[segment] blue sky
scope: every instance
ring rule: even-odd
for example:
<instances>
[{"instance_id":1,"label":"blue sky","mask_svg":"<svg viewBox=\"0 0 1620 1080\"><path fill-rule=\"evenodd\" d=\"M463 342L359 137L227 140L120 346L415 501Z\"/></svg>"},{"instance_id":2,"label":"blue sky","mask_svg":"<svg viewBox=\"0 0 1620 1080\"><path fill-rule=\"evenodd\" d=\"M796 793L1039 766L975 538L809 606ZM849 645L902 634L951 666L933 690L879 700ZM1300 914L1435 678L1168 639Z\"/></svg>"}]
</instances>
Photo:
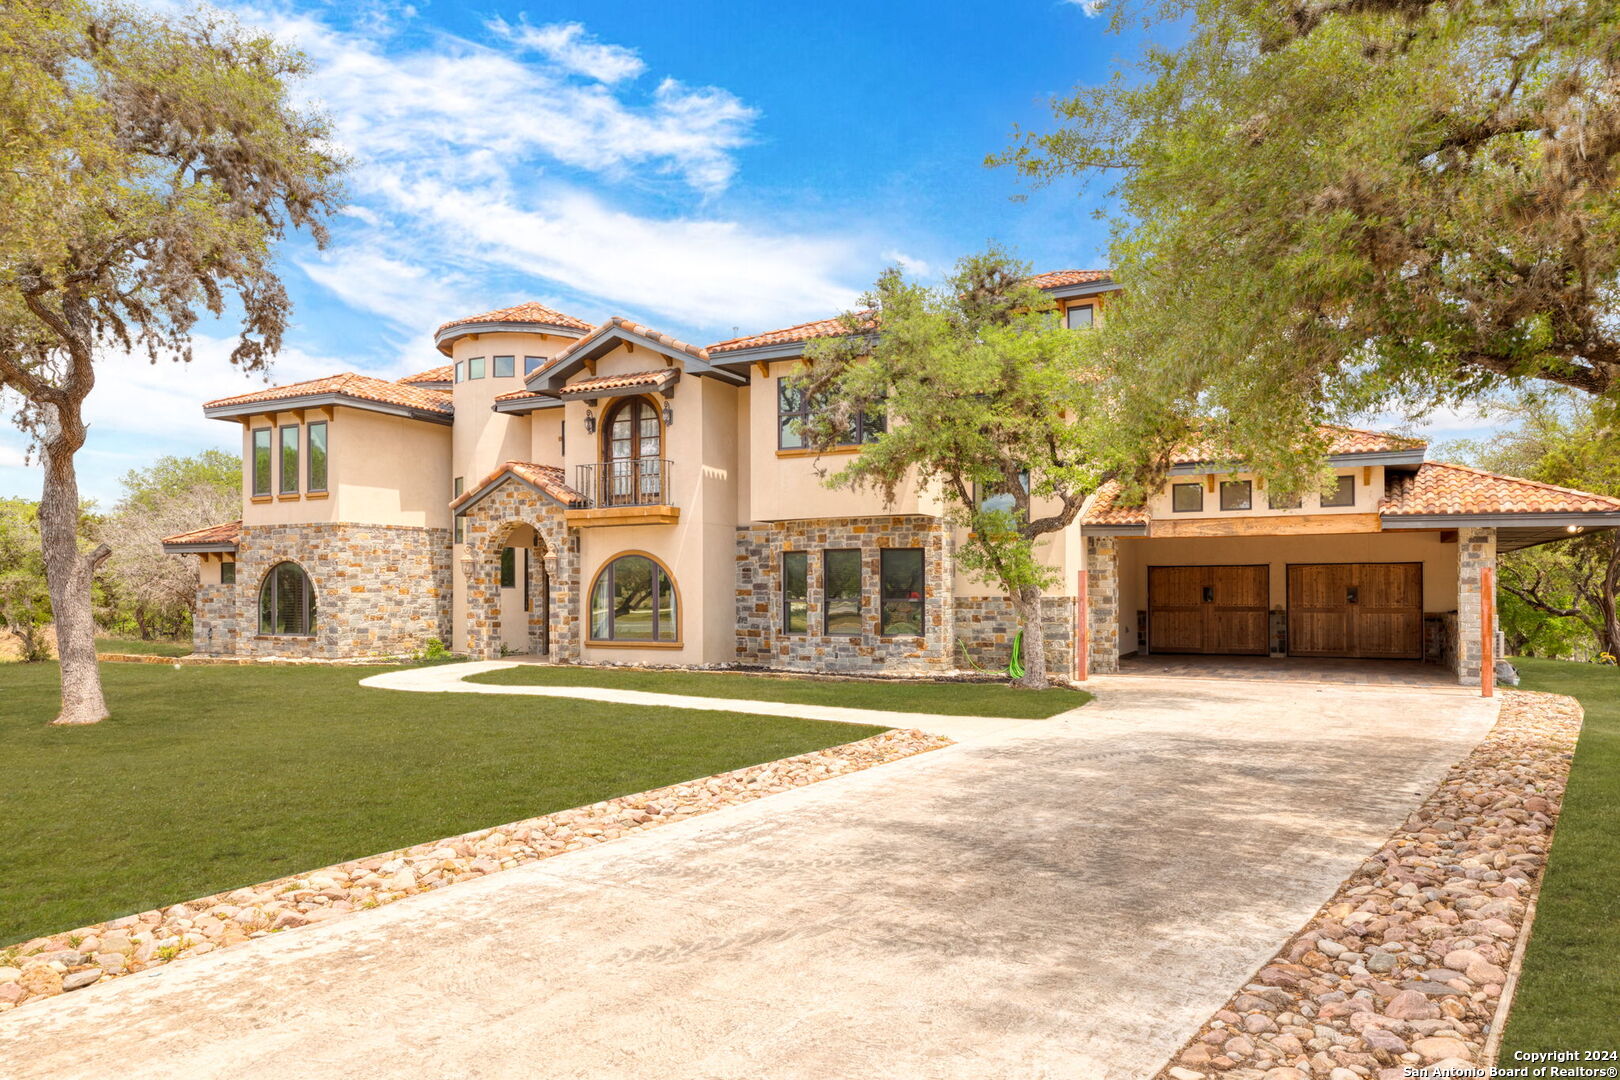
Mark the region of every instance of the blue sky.
<instances>
[{"instance_id":1,"label":"blue sky","mask_svg":"<svg viewBox=\"0 0 1620 1080\"><path fill-rule=\"evenodd\" d=\"M297 91L332 115L340 143L354 159L350 202L325 253L299 238L282 252L297 322L272 378L282 383L348 369L395 377L439 363L430 334L441 321L533 298L591 321L622 313L699 344L824 316L850 303L884 266L897 261L927 278L994 238L1042 269L1106 266L1106 230L1093 217L1101 192L1082 198L1076 185L1031 192L1009 171L984 168L984 156L1007 146L1013 124L1039 128L1049 123L1048 100L1078 84L1103 80L1143 42L1113 35L1072 0L1006 0L1000 4L891 2L883 4L595 3L301 3L221 5L306 50L316 70ZM80 462L82 492L110 506L122 474L164 453L190 454L209 445L238 450L236 426L201 418L200 402L260 385L228 368L226 330L218 327L189 367L109 358L87 411L93 428ZM0 428L0 494L38 497L39 471L23 465L24 440Z\"/></svg>"}]
</instances>

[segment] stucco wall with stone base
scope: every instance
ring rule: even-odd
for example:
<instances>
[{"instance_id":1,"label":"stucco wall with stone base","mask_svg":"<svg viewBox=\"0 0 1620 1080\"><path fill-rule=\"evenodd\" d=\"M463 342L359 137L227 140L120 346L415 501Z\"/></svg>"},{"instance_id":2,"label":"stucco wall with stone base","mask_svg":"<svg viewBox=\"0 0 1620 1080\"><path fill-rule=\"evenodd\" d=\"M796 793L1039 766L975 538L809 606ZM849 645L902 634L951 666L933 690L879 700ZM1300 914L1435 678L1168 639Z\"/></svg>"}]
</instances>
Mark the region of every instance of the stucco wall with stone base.
<instances>
[{"instance_id":1,"label":"stucco wall with stone base","mask_svg":"<svg viewBox=\"0 0 1620 1080\"><path fill-rule=\"evenodd\" d=\"M450 636L450 534L448 529L332 523L244 526L237 548L236 584L203 586L196 611L194 638L197 651L209 655L337 659L408 654L420 648L427 639L436 637L448 644ZM296 562L308 575L317 596L314 634L296 637L259 635L258 594L267 571L282 561Z\"/></svg>"}]
</instances>

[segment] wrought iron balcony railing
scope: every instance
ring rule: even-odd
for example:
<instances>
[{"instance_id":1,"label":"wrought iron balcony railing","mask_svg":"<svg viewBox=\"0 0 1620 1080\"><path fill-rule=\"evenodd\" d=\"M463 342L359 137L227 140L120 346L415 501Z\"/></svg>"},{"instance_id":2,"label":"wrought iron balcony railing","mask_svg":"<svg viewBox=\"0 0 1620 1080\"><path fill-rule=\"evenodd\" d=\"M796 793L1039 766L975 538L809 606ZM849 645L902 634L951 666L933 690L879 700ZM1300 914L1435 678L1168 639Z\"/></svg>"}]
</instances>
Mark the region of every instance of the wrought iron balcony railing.
<instances>
[{"instance_id":1,"label":"wrought iron balcony railing","mask_svg":"<svg viewBox=\"0 0 1620 1080\"><path fill-rule=\"evenodd\" d=\"M668 459L639 458L610 461L577 466L576 489L588 498L592 508L670 505L672 501L670 486L671 463Z\"/></svg>"}]
</instances>

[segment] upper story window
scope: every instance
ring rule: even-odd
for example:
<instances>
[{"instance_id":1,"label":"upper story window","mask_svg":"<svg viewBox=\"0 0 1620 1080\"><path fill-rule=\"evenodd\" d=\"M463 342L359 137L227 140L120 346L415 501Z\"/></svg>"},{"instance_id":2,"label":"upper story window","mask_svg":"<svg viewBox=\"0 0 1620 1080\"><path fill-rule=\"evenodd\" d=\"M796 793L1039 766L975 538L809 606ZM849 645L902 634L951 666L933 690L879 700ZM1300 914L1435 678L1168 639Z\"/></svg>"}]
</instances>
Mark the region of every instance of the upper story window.
<instances>
[{"instance_id":1,"label":"upper story window","mask_svg":"<svg viewBox=\"0 0 1620 1080\"><path fill-rule=\"evenodd\" d=\"M272 428L259 428L252 431L252 495L257 496L271 496L272 480Z\"/></svg>"},{"instance_id":2,"label":"upper story window","mask_svg":"<svg viewBox=\"0 0 1620 1080\"><path fill-rule=\"evenodd\" d=\"M468 367L468 371L467 376L469 380L477 380L485 378L486 364L486 360L482 357L471 358L467 361Z\"/></svg>"},{"instance_id":3,"label":"upper story window","mask_svg":"<svg viewBox=\"0 0 1620 1080\"><path fill-rule=\"evenodd\" d=\"M1252 510L1252 482L1248 480L1237 481L1223 481L1220 486L1220 508L1224 511Z\"/></svg>"},{"instance_id":4,"label":"upper story window","mask_svg":"<svg viewBox=\"0 0 1620 1080\"><path fill-rule=\"evenodd\" d=\"M1355 505L1355 480L1353 475L1341 475L1336 478L1335 486L1323 494L1321 500L1321 507L1347 507Z\"/></svg>"},{"instance_id":5,"label":"upper story window","mask_svg":"<svg viewBox=\"0 0 1620 1080\"><path fill-rule=\"evenodd\" d=\"M492 376L498 378L509 377L513 376L515 359L513 356L494 356L492 360Z\"/></svg>"},{"instance_id":6,"label":"upper story window","mask_svg":"<svg viewBox=\"0 0 1620 1080\"><path fill-rule=\"evenodd\" d=\"M454 382L459 383L465 381L465 372L466 366L464 361L456 361L454 369Z\"/></svg>"},{"instance_id":7,"label":"upper story window","mask_svg":"<svg viewBox=\"0 0 1620 1080\"><path fill-rule=\"evenodd\" d=\"M1180 483L1172 486L1172 512L1201 512L1203 508L1203 489L1201 484L1195 483Z\"/></svg>"},{"instance_id":8,"label":"upper story window","mask_svg":"<svg viewBox=\"0 0 1620 1080\"><path fill-rule=\"evenodd\" d=\"M307 490L312 493L326 492L328 488L327 422L312 422L307 425Z\"/></svg>"},{"instance_id":9,"label":"upper story window","mask_svg":"<svg viewBox=\"0 0 1620 1080\"><path fill-rule=\"evenodd\" d=\"M1065 325L1070 329L1088 328L1093 326L1095 310L1093 305L1088 304L1070 306L1065 313Z\"/></svg>"},{"instance_id":10,"label":"upper story window","mask_svg":"<svg viewBox=\"0 0 1620 1080\"><path fill-rule=\"evenodd\" d=\"M296 494L299 490L299 465L300 429L296 424L280 427L280 479L279 492L283 494Z\"/></svg>"},{"instance_id":11,"label":"upper story window","mask_svg":"<svg viewBox=\"0 0 1620 1080\"><path fill-rule=\"evenodd\" d=\"M802 429L804 424L825 405L821 400L813 399L789 378L780 378L778 382L778 413L779 449L803 449L809 446ZM856 420L853 430L844 432L835 445L851 446L874 442L886 429L886 417L881 414L862 413Z\"/></svg>"},{"instance_id":12,"label":"upper story window","mask_svg":"<svg viewBox=\"0 0 1620 1080\"><path fill-rule=\"evenodd\" d=\"M524 376L530 375L545 363L545 358L536 356L524 356Z\"/></svg>"}]
</instances>

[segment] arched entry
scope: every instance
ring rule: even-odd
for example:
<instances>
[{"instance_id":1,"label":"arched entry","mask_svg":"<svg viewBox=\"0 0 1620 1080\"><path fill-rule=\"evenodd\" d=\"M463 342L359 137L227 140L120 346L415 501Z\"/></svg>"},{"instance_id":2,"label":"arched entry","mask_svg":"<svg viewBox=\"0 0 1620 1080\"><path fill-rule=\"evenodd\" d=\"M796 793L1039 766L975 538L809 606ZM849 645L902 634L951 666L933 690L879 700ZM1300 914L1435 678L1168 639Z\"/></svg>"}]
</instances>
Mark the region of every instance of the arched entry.
<instances>
[{"instance_id":1,"label":"arched entry","mask_svg":"<svg viewBox=\"0 0 1620 1080\"><path fill-rule=\"evenodd\" d=\"M655 403L644 396L620 399L608 412L603 427L603 457L607 473L601 500L604 506L654 505L663 502L664 472L662 462L663 434L661 417Z\"/></svg>"}]
</instances>

